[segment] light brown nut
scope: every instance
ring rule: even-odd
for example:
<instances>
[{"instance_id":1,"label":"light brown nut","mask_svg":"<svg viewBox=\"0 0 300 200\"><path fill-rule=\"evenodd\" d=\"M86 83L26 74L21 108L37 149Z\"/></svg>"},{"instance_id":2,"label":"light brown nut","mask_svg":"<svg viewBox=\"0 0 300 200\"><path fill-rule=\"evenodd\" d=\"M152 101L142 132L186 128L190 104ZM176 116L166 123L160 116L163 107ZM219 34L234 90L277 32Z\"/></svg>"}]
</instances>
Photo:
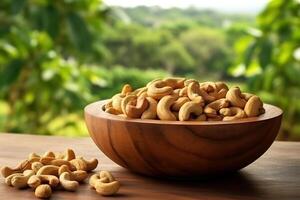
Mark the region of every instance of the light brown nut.
<instances>
[{"instance_id":1,"label":"light brown nut","mask_svg":"<svg viewBox=\"0 0 300 200\"><path fill-rule=\"evenodd\" d=\"M1 175L5 178L10 175L16 173L22 173L26 170L32 169L31 168L31 163L33 163L29 160L28 159L21 161L15 168L11 168L6 166L1 167Z\"/></svg>"},{"instance_id":2,"label":"light brown nut","mask_svg":"<svg viewBox=\"0 0 300 200\"><path fill-rule=\"evenodd\" d=\"M255 117L259 115L264 112L263 107L263 103L258 96L251 96L247 102L244 109L245 112L248 117Z\"/></svg>"},{"instance_id":3,"label":"light brown nut","mask_svg":"<svg viewBox=\"0 0 300 200\"><path fill-rule=\"evenodd\" d=\"M92 188L96 188L95 187L96 182L100 181L101 182L107 183L110 182L108 177L100 178L100 174L98 173L96 173L92 175L89 180L89 184Z\"/></svg>"},{"instance_id":4,"label":"light brown nut","mask_svg":"<svg viewBox=\"0 0 300 200\"><path fill-rule=\"evenodd\" d=\"M147 109L142 113L141 118L142 119L156 119L157 115L157 102L154 98L150 97L146 97L146 101L147 100L149 105Z\"/></svg>"},{"instance_id":5,"label":"light brown nut","mask_svg":"<svg viewBox=\"0 0 300 200\"><path fill-rule=\"evenodd\" d=\"M120 112L122 112L121 103L123 99L125 96L126 95L121 94L117 94L113 96L112 99L112 107Z\"/></svg>"},{"instance_id":6,"label":"light brown nut","mask_svg":"<svg viewBox=\"0 0 300 200\"><path fill-rule=\"evenodd\" d=\"M28 186L27 183L28 179L32 176L35 175L34 171L32 170L25 170L22 175L18 176L14 176L11 180L11 185L16 188L20 189L25 188Z\"/></svg>"},{"instance_id":7,"label":"light brown nut","mask_svg":"<svg viewBox=\"0 0 300 200\"><path fill-rule=\"evenodd\" d=\"M54 165L46 165L42 167L37 171L36 175L53 175L58 176L58 171L59 167Z\"/></svg>"},{"instance_id":8,"label":"light brown nut","mask_svg":"<svg viewBox=\"0 0 300 200\"><path fill-rule=\"evenodd\" d=\"M131 85L127 84L125 84L122 89L121 94L126 95L134 90L132 88Z\"/></svg>"},{"instance_id":9,"label":"light brown nut","mask_svg":"<svg viewBox=\"0 0 300 200\"><path fill-rule=\"evenodd\" d=\"M122 113L126 115L125 112L126 114L126 106L129 104L136 104L137 98L137 96L135 95L129 94L131 95L128 95L122 99L121 104L121 109Z\"/></svg>"},{"instance_id":10,"label":"light brown nut","mask_svg":"<svg viewBox=\"0 0 300 200\"><path fill-rule=\"evenodd\" d=\"M226 99L229 100L231 105L235 107L244 108L246 103L246 100L242 98L244 97L242 95L239 87L234 87L230 88L226 95Z\"/></svg>"},{"instance_id":11,"label":"light brown nut","mask_svg":"<svg viewBox=\"0 0 300 200\"><path fill-rule=\"evenodd\" d=\"M34 158L40 158L41 156L35 153L30 153L28 157L29 161L30 160Z\"/></svg>"},{"instance_id":12,"label":"light brown nut","mask_svg":"<svg viewBox=\"0 0 300 200\"><path fill-rule=\"evenodd\" d=\"M222 108L229 107L229 101L227 99L223 98L212 102L205 106L204 110L204 113L208 114L207 115L207 116L212 117L216 116L217 114L218 116L218 111Z\"/></svg>"},{"instance_id":13,"label":"light brown nut","mask_svg":"<svg viewBox=\"0 0 300 200\"><path fill-rule=\"evenodd\" d=\"M254 94L248 93L243 93L241 94L242 98L244 98L247 102L253 95L254 97Z\"/></svg>"},{"instance_id":14,"label":"light brown nut","mask_svg":"<svg viewBox=\"0 0 300 200\"><path fill-rule=\"evenodd\" d=\"M39 198L44 199L49 198L52 194L52 190L50 186L46 184L41 184L43 185L39 185L35 190L35 196Z\"/></svg>"},{"instance_id":15,"label":"light brown nut","mask_svg":"<svg viewBox=\"0 0 300 200\"><path fill-rule=\"evenodd\" d=\"M179 93L179 97L187 97L187 89L188 89L186 85L184 88L180 89Z\"/></svg>"},{"instance_id":16,"label":"light brown nut","mask_svg":"<svg viewBox=\"0 0 300 200\"><path fill-rule=\"evenodd\" d=\"M140 118L143 112L147 109L149 104L146 98L141 96L137 98L136 103L128 103L125 107L125 113L124 113L127 117L134 118Z\"/></svg>"},{"instance_id":17,"label":"light brown nut","mask_svg":"<svg viewBox=\"0 0 300 200\"><path fill-rule=\"evenodd\" d=\"M198 115L202 114L203 109L200 103L194 102L191 101L186 103L180 108L179 113L179 120L182 121L186 121L190 119L192 114L197 115L195 116L200 116Z\"/></svg>"},{"instance_id":18,"label":"light brown nut","mask_svg":"<svg viewBox=\"0 0 300 200\"><path fill-rule=\"evenodd\" d=\"M160 99L165 96L168 95L169 95L173 92L173 88L167 85L167 82L161 80L157 80L148 85L147 95L154 98L155 99Z\"/></svg>"},{"instance_id":19,"label":"light brown nut","mask_svg":"<svg viewBox=\"0 0 300 200\"><path fill-rule=\"evenodd\" d=\"M103 178L108 178L109 182L111 182L115 181L115 179L113 175L108 171L102 170L104 171L100 171L99 176L100 174L100 179Z\"/></svg>"},{"instance_id":20,"label":"light brown nut","mask_svg":"<svg viewBox=\"0 0 300 200\"><path fill-rule=\"evenodd\" d=\"M223 121L229 121L241 119L246 117L246 114L243 109L242 109L238 107L230 107L228 108L223 108L219 110L220 114L224 116Z\"/></svg>"},{"instance_id":21,"label":"light brown nut","mask_svg":"<svg viewBox=\"0 0 300 200\"><path fill-rule=\"evenodd\" d=\"M34 175L30 177L27 182L28 186L32 188L36 188L40 185L45 183L50 185L51 187L55 187L59 184L59 180L56 176L52 175Z\"/></svg>"},{"instance_id":22,"label":"light brown nut","mask_svg":"<svg viewBox=\"0 0 300 200\"><path fill-rule=\"evenodd\" d=\"M187 88L188 85L193 82L199 82L197 80L193 79L188 79L184 81L184 86Z\"/></svg>"},{"instance_id":23,"label":"light brown nut","mask_svg":"<svg viewBox=\"0 0 300 200\"><path fill-rule=\"evenodd\" d=\"M59 180L63 188L68 191L76 191L79 186L79 183L78 182L71 179L71 177L70 173L66 172L64 172L59 176Z\"/></svg>"},{"instance_id":24,"label":"light brown nut","mask_svg":"<svg viewBox=\"0 0 300 200\"><path fill-rule=\"evenodd\" d=\"M76 169L75 166L74 166L70 163L71 162L63 159L57 159L50 157L42 157L40 160L40 162L44 165L51 165L58 166L67 165L70 169L70 170L74 171Z\"/></svg>"},{"instance_id":25,"label":"light brown nut","mask_svg":"<svg viewBox=\"0 0 300 200\"><path fill-rule=\"evenodd\" d=\"M76 157L75 153L73 149L67 148L69 149L66 149L64 156L65 157L61 158L67 161L69 161L75 159Z\"/></svg>"},{"instance_id":26,"label":"light brown nut","mask_svg":"<svg viewBox=\"0 0 300 200\"><path fill-rule=\"evenodd\" d=\"M98 181L95 184L95 186L96 192L104 196L109 196L113 195L117 193L120 187L120 183L119 181L115 181L107 183L102 182Z\"/></svg>"},{"instance_id":27,"label":"light brown nut","mask_svg":"<svg viewBox=\"0 0 300 200\"><path fill-rule=\"evenodd\" d=\"M31 168L36 174L37 172L40 168L44 166L42 163L38 162L33 162L31 166Z\"/></svg>"},{"instance_id":28,"label":"light brown nut","mask_svg":"<svg viewBox=\"0 0 300 200\"><path fill-rule=\"evenodd\" d=\"M176 117L172 112L170 109L170 108L175 101L176 99L173 97L169 95L167 95L160 99L157 106L157 114L159 118L159 119L163 120L176 121Z\"/></svg>"},{"instance_id":29,"label":"light brown nut","mask_svg":"<svg viewBox=\"0 0 300 200\"><path fill-rule=\"evenodd\" d=\"M13 177L17 176L21 176L24 174L22 173L15 173L13 174L12 174L8 176L5 178L5 182L8 186L12 186L11 181Z\"/></svg>"},{"instance_id":30,"label":"light brown nut","mask_svg":"<svg viewBox=\"0 0 300 200\"><path fill-rule=\"evenodd\" d=\"M55 158L55 153L51 151L47 151L47 153L46 151L42 157L46 157Z\"/></svg>"},{"instance_id":31,"label":"light brown nut","mask_svg":"<svg viewBox=\"0 0 300 200\"><path fill-rule=\"evenodd\" d=\"M94 170L97 166L98 164L98 160L94 158L94 159L89 160L89 161L84 159L81 157L74 159L70 161L72 165L73 164L75 166L76 170L90 171Z\"/></svg>"},{"instance_id":32,"label":"light brown nut","mask_svg":"<svg viewBox=\"0 0 300 200\"><path fill-rule=\"evenodd\" d=\"M208 85L207 88L203 87L200 87L199 90L200 95L202 96L206 103L207 102L209 103L215 101L216 99L216 94L213 93L214 89L213 91L214 87L210 85ZM208 91L212 91L211 93Z\"/></svg>"},{"instance_id":33,"label":"light brown nut","mask_svg":"<svg viewBox=\"0 0 300 200\"><path fill-rule=\"evenodd\" d=\"M72 172L68 167L67 165L62 165L59 169L58 174L61 175L62 173L67 172L70 174L72 180L74 180L80 182L84 181L88 176L88 173L85 171L81 170L77 170Z\"/></svg>"},{"instance_id":34,"label":"light brown nut","mask_svg":"<svg viewBox=\"0 0 300 200\"><path fill-rule=\"evenodd\" d=\"M186 79L185 78L177 77L169 77L162 80L166 82L166 86L167 85L173 88L173 89L182 88L184 87L184 83Z\"/></svg>"},{"instance_id":35,"label":"light brown nut","mask_svg":"<svg viewBox=\"0 0 300 200\"><path fill-rule=\"evenodd\" d=\"M183 104L185 104L185 103L190 101L191 100L187 97L179 97L174 103L171 108L171 110L175 111L179 111Z\"/></svg>"}]
</instances>

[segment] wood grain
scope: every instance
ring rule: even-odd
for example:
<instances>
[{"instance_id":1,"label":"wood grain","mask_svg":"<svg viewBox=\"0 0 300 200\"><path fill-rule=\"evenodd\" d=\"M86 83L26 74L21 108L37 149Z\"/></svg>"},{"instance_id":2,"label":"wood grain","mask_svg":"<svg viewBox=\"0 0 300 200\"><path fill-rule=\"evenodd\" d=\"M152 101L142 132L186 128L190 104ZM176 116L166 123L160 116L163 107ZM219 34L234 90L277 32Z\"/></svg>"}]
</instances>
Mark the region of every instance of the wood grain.
<instances>
[{"instance_id":1,"label":"wood grain","mask_svg":"<svg viewBox=\"0 0 300 200\"><path fill-rule=\"evenodd\" d=\"M264 105L266 113L259 117L230 122L189 122L133 119L127 119L114 115L106 113L101 109L106 101L100 101L89 105L85 109L85 117L87 126L90 134L96 144L107 156L120 165L135 172L148 175L178 177L212 175L228 172L235 171L244 167L253 162L267 150L274 140L280 127L282 112L279 108L266 104Z\"/></svg>"},{"instance_id":2,"label":"wood grain","mask_svg":"<svg viewBox=\"0 0 300 200\"><path fill-rule=\"evenodd\" d=\"M113 174L122 184L119 194L113 198L102 197L98 195L85 184L81 185L78 191L74 193L61 191L55 191L51 199L56 200L82 199L87 200L112 199L181 199L211 199L215 200L246 199L252 200L257 199L287 200L300 199L300 143L292 142L275 142L267 152L260 158L250 165L236 173L228 174L224 176L219 176L199 179L179 180L160 178L153 178L142 176L132 173L110 161L103 153L99 151L90 138L79 138L73 139L61 137L45 136L39 136L12 134L0 134L0 164L13 166L26 157L31 152L42 153L48 150L61 151L68 147L74 148L78 154L88 158L95 157L99 159L100 163L97 170L110 170ZM17 190L4 184L4 179L1 179L0 188L0 199L7 200L28 200L35 199L34 194L30 189L22 190Z\"/></svg>"}]
</instances>

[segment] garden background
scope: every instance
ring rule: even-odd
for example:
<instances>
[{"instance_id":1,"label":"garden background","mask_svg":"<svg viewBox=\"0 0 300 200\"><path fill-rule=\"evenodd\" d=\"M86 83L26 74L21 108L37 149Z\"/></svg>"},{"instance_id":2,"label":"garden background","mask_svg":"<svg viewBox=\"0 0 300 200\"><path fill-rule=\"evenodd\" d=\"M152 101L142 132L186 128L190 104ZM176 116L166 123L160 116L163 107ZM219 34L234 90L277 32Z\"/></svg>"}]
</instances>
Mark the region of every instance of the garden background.
<instances>
[{"instance_id":1,"label":"garden background","mask_svg":"<svg viewBox=\"0 0 300 200\"><path fill-rule=\"evenodd\" d=\"M140 6L132 8L109 6L98 0L2 0L0 4L0 132L29 133L54 135L83 136L88 134L83 121L83 107L93 101L109 98L120 90L123 84L129 83L136 87L141 87L154 78L168 76L184 76L198 79L202 81L211 80L221 80L233 85L239 85L245 90L258 94L265 102L274 104L284 109L284 119L278 140L300 140L300 0L271 0L259 14L224 13L206 9L190 8L165 8Z\"/></svg>"}]
</instances>

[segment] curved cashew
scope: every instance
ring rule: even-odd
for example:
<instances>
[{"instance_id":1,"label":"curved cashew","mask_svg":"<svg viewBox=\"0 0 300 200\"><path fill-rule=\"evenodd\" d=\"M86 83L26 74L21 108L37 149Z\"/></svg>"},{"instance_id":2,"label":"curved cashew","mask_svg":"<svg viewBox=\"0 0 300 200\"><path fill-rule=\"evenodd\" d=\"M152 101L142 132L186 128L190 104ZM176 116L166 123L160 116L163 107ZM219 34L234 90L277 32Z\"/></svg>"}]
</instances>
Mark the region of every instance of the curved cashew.
<instances>
[{"instance_id":1,"label":"curved cashew","mask_svg":"<svg viewBox=\"0 0 300 200\"><path fill-rule=\"evenodd\" d=\"M124 114L128 117L133 118L140 118L142 114L147 108L149 104L146 98L144 97L138 97L135 104L130 102L125 106L125 110Z\"/></svg>"},{"instance_id":2,"label":"curved cashew","mask_svg":"<svg viewBox=\"0 0 300 200\"><path fill-rule=\"evenodd\" d=\"M25 160L23 161L16 166L15 168L11 168L6 166L1 167L1 175L5 178L12 174L17 173L22 173L26 170L27 170L31 169L31 161L29 160Z\"/></svg>"},{"instance_id":3,"label":"curved cashew","mask_svg":"<svg viewBox=\"0 0 300 200\"><path fill-rule=\"evenodd\" d=\"M157 116L157 102L154 98L150 97L146 97L147 100L149 105L147 109L142 113L141 118L142 119L155 119Z\"/></svg>"},{"instance_id":4,"label":"curved cashew","mask_svg":"<svg viewBox=\"0 0 300 200\"><path fill-rule=\"evenodd\" d=\"M186 85L184 88L180 89L179 93L179 97L187 97L187 89L188 89Z\"/></svg>"},{"instance_id":5,"label":"curved cashew","mask_svg":"<svg viewBox=\"0 0 300 200\"><path fill-rule=\"evenodd\" d=\"M208 93L205 89L200 87L199 90L200 95L202 96L205 101L210 103L211 102L215 101L216 99L216 98L213 93L213 95L210 95L210 93ZM209 86L208 91L210 88Z\"/></svg>"},{"instance_id":6,"label":"curved cashew","mask_svg":"<svg viewBox=\"0 0 300 200\"><path fill-rule=\"evenodd\" d=\"M248 93L243 93L241 94L242 98L243 98L248 101L253 95L254 97L254 94Z\"/></svg>"},{"instance_id":7,"label":"curved cashew","mask_svg":"<svg viewBox=\"0 0 300 200\"><path fill-rule=\"evenodd\" d=\"M246 117L246 114L243 109L242 109L238 107L232 107L228 108L223 108L219 110L220 114L224 116L223 121L229 121L234 120L241 119Z\"/></svg>"},{"instance_id":8,"label":"curved cashew","mask_svg":"<svg viewBox=\"0 0 300 200\"><path fill-rule=\"evenodd\" d=\"M230 88L226 95L226 99L230 101L231 105L235 107L243 108L245 107L246 101L247 100L243 99L243 96L242 95L239 87L232 87L234 88Z\"/></svg>"},{"instance_id":9,"label":"curved cashew","mask_svg":"<svg viewBox=\"0 0 300 200\"><path fill-rule=\"evenodd\" d=\"M71 179L71 177L70 173L66 172L64 172L59 176L59 180L63 188L68 191L73 191L77 190L78 186L79 188L79 184L78 182Z\"/></svg>"},{"instance_id":10,"label":"curved cashew","mask_svg":"<svg viewBox=\"0 0 300 200\"><path fill-rule=\"evenodd\" d=\"M166 96L165 96L158 102L157 109L157 114L159 118L159 119L164 120L176 121L176 116L172 113L170 109L171 105L175 102L175 98L169 95Z\"/></svg>"},{"instance_id":11,"label":"curved cashew","mask_svg":"<svg viewBox=\"0 0 300 200\"><path fill-rule=\"evenodd\" d=\"M183 105L180 109L179 112L179 120L181 121L185 121L189 120L192 114L196 115L197 116L198 116L203 113L201 112L203 111L202 107L200 103L192 102L188 102L184 104Z\"/></svg>"},{"instance_id":12,"label":"curved cashew","mask_svg":"<svg viewBox=\"0 0 300 200\"><path fill-rule=\"evenodd\" d=\"M199 82L197 80L193 79L188 79L184 81L184 86L187 87L190 83L195 82Z\"/></svg>"},{"instance_id":13,"label":"curved cashew","mask_svg":"<svg viewBox=\"0 0 300 200\"><path fill-rule=\"evenodd\" d=\"M125 84L122 89L121 94L126 95L134 90L132 88L131 85L127 84Z\"/></svg>"},{"instance_id":14,"label":"curved cashew","mask_svg":"<svg viewBox=\"0 0 300 200\"><path fill-rule=\"evenodd\" d=\"M52 190L50 186L46 184L41 184L43 185L39 185L35 190L35 196L39 198L49 198L52 194Z\"/></svg>"},{"instance_id":15,"label":"curved cashew","mask_svg":"<svg viewBox=\"0 0 300 200\"><path fill-rule=\"evenodd\" d=\"M167 85L173 88L174 89L180 88L184 87L184 83L186 79L185 78L175 77L168 77L170 78L166 78L162 80L166 82L166 86Z\"/></svg>"},{"instance_id":16,"label":"curved cashew","mask_svg":"<svg viewBox=\"0 0 300 200\"><path fill-rule=\"evenodd\" d=\"M121 103L123 99L125 96L124 94L117 94L113 96L112 99L112 107L120 112L122 112Z\"/></svg>"},{"instance_id":17,"label":"curved cashew","mask_svg":"<svg viewBox=\"0 0 300 200\"><path fill-rule=\"evenodd\" d=\"M69 149L66 149L64 156L61 158L67 161L69 161L75 159L76 157L74 150L67 148Z\"/></svg>"},{"instance_id":18,"label":"curved cashew","mask_svg":"<svg viewBox=\"0 0 300 200\"><path fill-rule=\"evenodd\" d=\"M115 181L115 179L113 175L108 171L103 171L105 170L101 171L100 171L99 175L101 180L101 178L108 178L109 182L111 182Z\"/></svg>"},{"instance_id":19,"label":"curved cashew","mask_svg":"<svg viewBox=\"0 0 300 200\"><path fill-rule=\"evenodd\" d=\"M72 165L73 164L77 170L90 171L94 170L97 166L98 164L98 160L96 159L95 158L89 161L86 160L81 157L74 159L70 161Z\"/></svg>"},{"instance_id":20,"label":"curved cashew","mask_svg":"<svg viewBox=\"0 0 300 200\"><path fill-rule=\"evenodd\" d=\"M38 160L41 156L35 153L30 153L28 157L29 160L32 159L38 158Z\"/></svg>"},{"instance_id":21,"label":"curved cashew","mask_svg":"<svg viewBox=\"0 0 300 200\"><path fill-rule=\"evenodd\" d=\"M137 98L137 96L135 95L129 94L131 95L128 95L122 99L121 104L121 110L124 115L126 112L126 107L129 103L132 104L136 104Z\"/></svg>"},{"instance_id":22,"label":"curved cashew","mask_svg":"<svg viewBox=\"0 0 300 200\"><path fill-rule=\"evenodd\" d=\"M72 180L74 180L80 182L84 181L88 176L88 173L85 171L81 170L77 170L72 172L68 167L67 165L63 165L59 168L58 173L60 175L65 172L68 172L70 175Z\"/></svg>"},{"instance_id":23,"label":"curved cashew","mask_svg":"<svg viewBox=\"0 0 300 200\"><path fill-rule=\"evenodd\" d=\"M110 182L108 178L107 177L101 178L100 179L100 174L96 173L97 174L93 174L90 178L89 181L90 187L91 185L94 189L95 187L96 182L100 181L101 182L108 183Z\"/></svg>"},{"instance_id":24,"label":"curved cashew","mask_svg":"<svg viewBox=\"0 0 300 200\"><path fill-rule=\"evenodd\" d=\"M40 168L44 166L41 162L33 162L31 166L31 168L36 174L37 172Z\"/></svg>"},{"instance_id":25,"label":"curved cashew","mask_svg":"<svg viewBox=\"0 0 300 200\"><path fill-rule=\"evenodd\" d=\"M47 153L46 151L42 157L46 157L55 158L55 153L51 151L47 151Z\"/></svg>"},{"instance_id":26,"label":"curved cashew","mask_svg":"<svg viewBox=\"0 0 300 200\"><path fill-rule=\"evenodd\" d=\"M25 170L22 175L18 176L14 176L11 180L11 184L12 186L17 188L19 189L27 187L27 182L30 177L36 174L34 172L33 170Z\"/></svg>"},{"instance_id":27,"label":"curved cashew","mask_svg":"<svg viewBox=\"0 0 300 200\"><path fill-rule=\"evenodd\" d=\"M53 175L58 176L58 171L59 167L54 165L46 165L42 167L37 171L36 175Z\"/></svg>"},{"instance_id":28,"label":"curved cashew","mask_svg":"<svg viewBox=\"0 0 300 200\"><path fill-rule=\"evenodd\" d=\"M187 97L179 97L173 104L171 108L173 111L179 111L183 104L185 104L185 103L190 101L191 100Z\"/></svg>"},{"instance_id":29,"label":"curved cashew","mask_svg":"<svg viewBox=\"0 0 300 200\"><path fill-rule=\"evenodd\" d=\"M161 80L157 80L148 85L147 95L154 98L155 99L160 99L165 96L171 94L173 92L173 88L167 85L167 82Z\"/></svg>"},{"instance_id":30,"label":"curved cashew","mask_svg":"<svg viewBox=\"0 0 300 200\"><path fill-rule=\"evenodd\" d=\"M259 115L263 113L264 112L263 108L263 104L259 97L257 96L254 96L250 97L245 106L244 110L247 116L250 117L254 117Z\"/></svg>"},{"instance_id":31,"label":"curved cashew","mask_svg":"<svg viewBox=\"0 0 300 200\"><path fill-rule=\"evenodd\" d=\"M28 186L32 188L36 188L40 185L44 183L46 183L50 185L51 187L55 187L59 184L59 180L56 176L52 175L34 175L30 177L27 182Z\"/></svg>"},{"instance_id":32,"label":"curved cashew","mask_svg":"<svg viewBox=\"0 0 300 200\"><path fill-rule=\"evenodd\" d=\"M208 117L214 117L218 114L217 112L222 108L228 107L229 105L229 101L227 99L223 98L212 102L205 106L204 111L204 113L206 113Z\"/></svg>"},{"instance_id":33,"label":"curved cashew","mask_svg":"<svg viewBox=\"0 0 300 200\"><path fill-rule=\"evenodd\" d=\"M119 181L115 181L107 183L102 182L98 181L95 184L95 186L96 192L104 196L109 196L113 195L118 192L118 191L120 187L120 183Z\"/></svg>"},{"instance_id":34,"label":"curved cashew","mask_svg":"<svg viewBox=\"0 0 300 200\"><path fill-rule=\"evenodd\" d=\"M50 157L42 157L40 160L40 162L44 165L51 165L58 166L67 165L70 169L74 171L75 169L75 167L70 163L71 162L63 159L57 159Z\"/></svg>"},{"instance_id":35,"label":"curved cashew","mask_svg":"<svg viewBox=\"0 0 300 200\"><path fill-rule=\"evenodd\" d=\"M12 185L11 181L13 177L17 176L21 176L24 174L22 173L16 173L12 174L8 176L5 178L5 182L8 186L12 186Z\"/></svg>"}]
</instances>

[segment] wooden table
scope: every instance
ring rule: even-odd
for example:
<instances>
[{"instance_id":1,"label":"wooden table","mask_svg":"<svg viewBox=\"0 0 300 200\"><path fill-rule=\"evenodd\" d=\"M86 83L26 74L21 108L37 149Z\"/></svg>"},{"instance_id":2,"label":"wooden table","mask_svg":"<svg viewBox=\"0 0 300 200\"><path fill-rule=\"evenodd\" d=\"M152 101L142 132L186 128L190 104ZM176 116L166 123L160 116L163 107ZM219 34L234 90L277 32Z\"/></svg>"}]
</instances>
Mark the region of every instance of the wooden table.
<instances>
[{"instance_id":1,"label":"wooden table","mask_svg":"<svg viewBox=\"0 0 300 200\"><path fill-rule=\"evenodd\" d=\"M77 154L89 158L98 158L100 162L97 170L109 170L121 182L122 186L117 196L111 198L124 199L223 199L300 199L300 143L292 142L275 142L269 150L259 159L249 166L237 173L211 179L195 180L182 180L156 179L142 176L132 173L110 161L103 153L99 151L90 138L70 138L51 136L40 136L13 134L0 134L0 164L5 165L14 166L21 160L27 157L30 152L42 153L47 150L62 151L68 147L73 148ZM83 184L77 192L54 191L51 199L70 199L74 200L79 199L89 200L96 199L109 199L109 197L104 197L97 195L95 191L91 190L87 184ZM15 199L35 199L34 194L30 189L20 190L6 186L2 177L0 187L0 199L6 200Z\"/></svg>"}]
</instances>

